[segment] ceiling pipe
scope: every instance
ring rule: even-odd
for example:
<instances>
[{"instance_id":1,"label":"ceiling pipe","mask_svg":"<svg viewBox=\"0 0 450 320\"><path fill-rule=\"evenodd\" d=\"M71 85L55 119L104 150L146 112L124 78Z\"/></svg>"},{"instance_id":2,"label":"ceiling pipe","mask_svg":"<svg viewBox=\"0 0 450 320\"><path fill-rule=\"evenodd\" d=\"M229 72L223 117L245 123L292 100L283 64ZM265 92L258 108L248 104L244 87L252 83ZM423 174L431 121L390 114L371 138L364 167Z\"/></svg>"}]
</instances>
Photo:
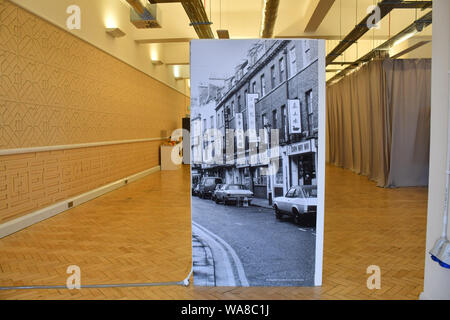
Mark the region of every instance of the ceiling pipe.
<instances>
[{"instance_id":1,"label":"ceiling pipe","mask_svg":"<svg viewBox=\"0 0 450 320\"><path fill-rule=\"evenodd\" d=\"M202 0L148 0L151 4L172 3L181 3L189 18L191 22L190 25L193 26L197 34L200 39L215 39L214 34L210 26L212 23L208 17ZM129 0L132 1L137 1L135 0Z\"/></svg>"},{"instance_id":2,"label":"ceiling pipe","mask_svg":"<svg viewBox=\"0 0 450 320\"><path fill-rule=\"evenodd\" d=\"M373 19L373 13L370 13L357 25L354 28L344 39L340 41L338 45L327 55L326 60L326 65L328 65L332 62L354 43L369 31L368 22ZM381 19L394 9L393 4L400 3L404 0L384 0L377 4L380 9L380 19ZM389 4L389 6L386 5Z\"/></svg>"},{"instance_id":3,"label":"ceiling pipe","mask_svg":"<svg viewBox=\"0 0 450 320\"><path fill-rule=\"evenodd\" d=\"M278 9L280 0L264 0L263 9L261 35L260 33L261 38L272 38L273 36L275 24L277 17Z\"/></svg>"},{"instance_id":4,"label":"ceiling pipe","mask_svg":"<svg viewBox=\"0 0 450 320\"><path fill-rule=\"evenodd\" d=\"M416 33L421 31L432 23L432 10L428 13L420 18L391 38L362 57L357 60L327 81L327 84L331 84L345 76L354 69L360 65L367 62L380 55L379 53L388 52L390 48L404 40L409 38Z\"/></svg>"}]
</instances>

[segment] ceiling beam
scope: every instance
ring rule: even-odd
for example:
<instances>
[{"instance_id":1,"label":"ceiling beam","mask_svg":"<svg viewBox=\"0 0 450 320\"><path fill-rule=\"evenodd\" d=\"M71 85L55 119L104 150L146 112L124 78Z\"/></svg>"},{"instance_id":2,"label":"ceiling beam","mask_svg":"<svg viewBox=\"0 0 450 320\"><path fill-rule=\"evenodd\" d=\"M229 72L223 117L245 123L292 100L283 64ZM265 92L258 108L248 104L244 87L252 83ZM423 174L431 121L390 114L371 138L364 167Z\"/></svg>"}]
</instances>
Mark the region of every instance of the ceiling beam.
<instances>
[{"instance_id":1,"label":"ceiling beam","mask_svg":"<svg viewBox=\"0 0 450 320\"><path fill-rule=\"evenodd\" d=\"M354 27L352 31L342 40L340 42L326 57L326 65L332 62L344 52L348 48L352 45L366 33L369 31L368 22L373 18L372 13L367 14L359 24ZM393 6L384 6L384 4L391 3L399 3L403 0L384 0L380 2L379 1L378 5L380 9L380 20L393 10Z\"/></svg>"},{"instance_id":2,"label":"ceiling beam","mask_svg":"<svg viewBox=\"0 0 450 320\"><path fill-rule=\"evenodd\" d=\"M164 38L154 39L148 38L150 39L136 39L135 42L139 44L161 43L178 43L189 42L194 39L190 38Z\"/></svg>"},{"instance_id":3,"label":"ceiling beam","mask_svg":"<svg viewBox=\"0 0 450 320\"><path fill-rule=\"evenodd\" d=\"M406 39L417 32L421 32L424 28L432 24L432 11L431 11L420 18L388 40L365 55L358 59L352 64L345 68L343 70L327 81L327 84L330 84L346 76L350 72L361 64L368 62L378 56L383 54L383 52L388 52L390 48L391 48L403 40L401 39Z\"/></svg>"},{"instance_id":4,"label":"ceiling beam","mask_svg":"<svg viewBox=\"0 0 450 320\"><path fill-rule=\"evenodd\" d=\"M279 4L280 0L264 0L263 6L262 21L261 38L272 38L277 17Z\"/></svg>"},{"instance_id":5,"label":"ceiling beam","mask_svg":"<svg viewBox=\"0 0 450 320\"><path fill-rule=\"evenodd\" d=\"M421 41L404 50L398 53L391 57L391 59L395 59L399 58L412 51L415 50L420 47L431 42L432 41Z\"/></svg>"},{"instance_id":6,"label":"ceiling beam","mask_svg":"<svg viewBox=\"0 0 450 320\"><path fill-rule=\"evenodd\" d=\"M148 0L151 4L172 3L181 3L187 14L191 22L190 26L193 26L197 34L200 39L213 39L215 38L210 26L211 23L206 13L205 8L201 0Z\"/></svg>"},{"instance_id":7,"label":"ceiling beam","mask_svg":"<svg viewBox=\"0 0 450 320\"><path fill-rule=\"evenodd\" d=\"M212 23L208 20L210 20L207 15L203 4L201 0L181 0L181 3L187 14L191 22L190 26L193 26L197 34L200 39L213 39L215 38L210 26Z\"/></svg>"},{"instance_id":8,"label":"ceiling beam","mask_svg":"<svg viewBox=\"0 0 450 320\"><path fill-rule=\"evenodd\" d=\"M326 16L328 12L334 4L335 0L319 0L319 2L316 7L316 8L311 17L304 31L305 32L315 32L318 28Z\"/></svg>"},{"instance_id":9,"label":"ceiling beam","mask_svg":"<svg viewBox=\"0 0 450 320\"><path fill-rule=\"evenodd\" d=\"M380 6L389 7L397 9L420 9L424 10L432 7L432 1L405 1L398 3L392 2L392 1L380 5Z\"/></svg>"}]
</instances>

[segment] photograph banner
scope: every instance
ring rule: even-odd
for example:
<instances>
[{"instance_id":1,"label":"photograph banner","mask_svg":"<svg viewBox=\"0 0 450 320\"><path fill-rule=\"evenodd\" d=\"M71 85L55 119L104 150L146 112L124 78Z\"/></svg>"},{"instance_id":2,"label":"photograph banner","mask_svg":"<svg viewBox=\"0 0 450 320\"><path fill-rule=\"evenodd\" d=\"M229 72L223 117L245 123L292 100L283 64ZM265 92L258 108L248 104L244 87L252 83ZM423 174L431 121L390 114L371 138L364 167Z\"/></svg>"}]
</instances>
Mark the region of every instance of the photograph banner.
<instances>
[{"instance_id":1,"label":"photograph banner","mask_svg":"<svg viewBox=\"0 0 450 320\"><path fill-rule=\"evenodd\" d=\"M191 207L194 286L321 286L323 238L323 180L317 177L324 174L324 159L320 148L313 148L325 135L322 120L324 93L318 90L324 86L324 46L321 40L311 40L306 48L304 40L256 40L192 40L191 45L191 117L194 130L198 124L215 134L198 144L207 157L192 164L192 189ZM306 105L305 99L311 108L302 115L301 104ZM300 65L307 59L301 54L307 49L308 66ZM268 75L281 71L280 76L270 78ZM290 90L273 90L283 86ZM308 134L302 134L302 126Z\"/></svg>"}]
</instances>

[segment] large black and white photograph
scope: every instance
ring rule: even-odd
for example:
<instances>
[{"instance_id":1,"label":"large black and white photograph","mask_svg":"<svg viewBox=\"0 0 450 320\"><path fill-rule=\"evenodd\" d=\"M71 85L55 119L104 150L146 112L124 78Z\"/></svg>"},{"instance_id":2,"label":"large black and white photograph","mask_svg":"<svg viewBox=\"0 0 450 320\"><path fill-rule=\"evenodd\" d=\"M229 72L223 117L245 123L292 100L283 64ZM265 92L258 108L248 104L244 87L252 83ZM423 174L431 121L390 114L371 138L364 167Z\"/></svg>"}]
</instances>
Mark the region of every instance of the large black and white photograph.
<instances>
[{"instance_id":1,"label":"large black and white photograph","mask_svg":"<svg viewBox=\"0 0 450 320\"><path fill-rule=\"evenodd\" d=\"M191 154L193 271L194 285L203 286L309 286L320 285L322 260L323 186L324 157L320 154L323 130L321 121L323 68L320 40L301 39L295 40L197 40L191 42Z\"/></svg>"}]
</instances>

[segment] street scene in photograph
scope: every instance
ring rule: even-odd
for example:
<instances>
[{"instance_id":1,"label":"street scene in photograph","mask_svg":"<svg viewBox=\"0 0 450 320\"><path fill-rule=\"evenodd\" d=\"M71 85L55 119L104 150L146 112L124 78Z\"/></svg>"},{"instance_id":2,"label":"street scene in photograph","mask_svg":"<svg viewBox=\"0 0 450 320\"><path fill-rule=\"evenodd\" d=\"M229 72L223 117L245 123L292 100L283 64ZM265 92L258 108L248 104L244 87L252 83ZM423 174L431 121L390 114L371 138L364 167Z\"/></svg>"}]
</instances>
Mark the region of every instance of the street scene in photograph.
<instances>
[{"instance_id":1,"label":"street scene in photograph","mask_svg":"<svg viewBox=\"0 0 450 320\"><path fill-rule=\"evenodd\" d=\"M316 247L316 224L318 201L317 171L318 163L318 41L306 40L267 40L193 41L191 48L191 167L192 199L191 203L194 276L194 284L202 286L314 286Z\"/></svg>"}]
</instances>

